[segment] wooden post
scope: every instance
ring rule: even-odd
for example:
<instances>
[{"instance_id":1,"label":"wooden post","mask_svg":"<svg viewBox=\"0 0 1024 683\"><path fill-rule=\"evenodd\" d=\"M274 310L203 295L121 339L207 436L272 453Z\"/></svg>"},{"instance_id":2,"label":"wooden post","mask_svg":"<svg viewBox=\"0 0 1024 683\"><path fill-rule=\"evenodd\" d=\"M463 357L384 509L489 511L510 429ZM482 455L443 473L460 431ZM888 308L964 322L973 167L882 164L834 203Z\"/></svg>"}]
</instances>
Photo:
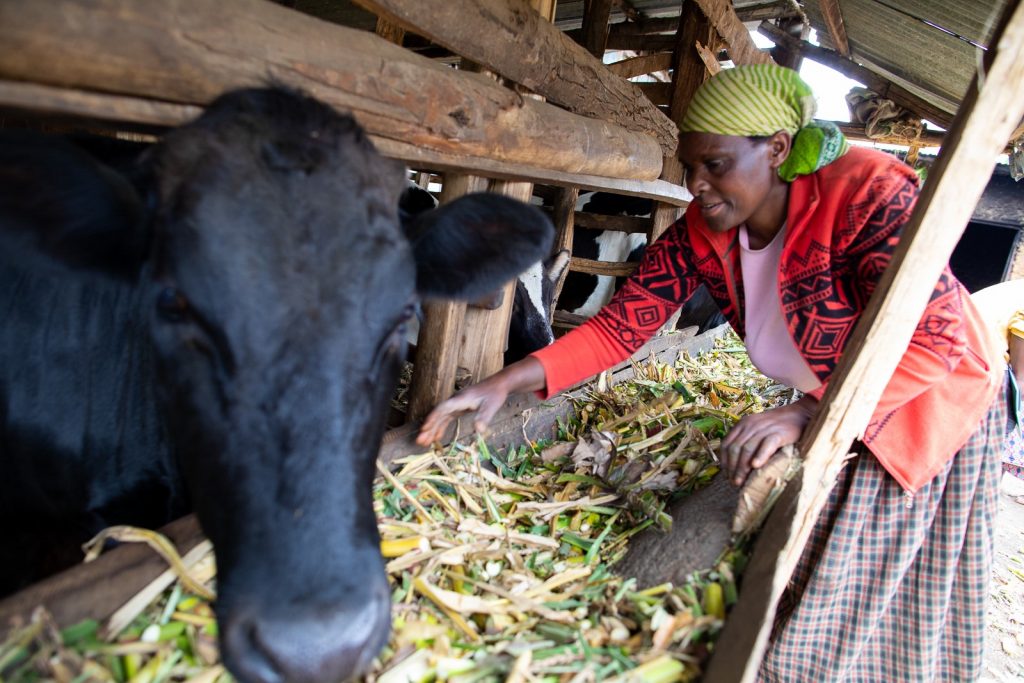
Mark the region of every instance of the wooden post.
<instances>
[{"instance_id":1,"label":"wooden post","mask_svg":"<svg viewBox=\"0 0 1024 683\"><path fill-rule=\"evenodd\" d=\"M1024 113L1024 4L1019 1L1008 4L1001 25L990 45L991 62L983 80L974 78L894 255L853 334L812 423L807 427L801 446L805 464L770 515L745 572L739 600L729 616L704 680L709 683L741 683L754 680L773 624L777 604L796 565L854 438L862 432L913 334L938 279L990 177L995 160Z\"/></svg>"},{"instance_id":2,"label":"wooden post","mask_svg":"<svg viewBox=\"0 0 1024 683\"><path fill-rule=\"evenodd\" d=\"M800 51L790 47L793 43L787 42L776 44L770 53L773 59L779 64L798 71L803 59ZM800 17L785 17L778 20L778 29L792 37L794 41L803 41L808 28Z\"/></svg>"},{"instance_id":3,"label":"wooden post","mask_svg":"<svg viewBox=\"0 0 1024 683\"><path fill-rule=\"evenodd\" d=\"M459 363L469 371L473 381L478 381L500 370L504 365L504 354L507 344L509 325L514 299L516 280L512 280L503 287L501 304L492 310L470 307L466 312ZM490 191L517 199L529 203L532 195L533 184L528 182L514 182L497 180L491 182ZM554 0L531 0L530 4L546 23L553 20L555 9ZM540 96L523 92L523 97L536 98Z\"/></svg>"},{"instance_id":4,"label":"wooden post","mask_svg":"<svg viewBox=\"0 0 1024 683\"><path fill-rule=\"evenodd\" d=\"M419 334L409 395L407 420L421 420L439 402L449 397L453 392L467 307L465 302L451 301L436 301L423 303L424 319ZM486 186L486 180L478 177L455 173L445 176L440 198L441 203L446 203L471 192L482 191Z\"/></svg>"},{"instance_id":5,"label":"wooden post","mask_svg":"<svg viewBox=\"0 0 1024 683\"><path fill-rule=\"evenodd\" d=\"M582 45L594 56L602 61L607 44L612 0L584 0L583 25L583 40Z\"/></svg>"},{"instance_id":6,"label":"wooden post","mask_svg":"<svg viewBox=\"0 0 1024 683\"><path fill-rule=\"evenodd\" d=\"M559 188L554 202L552 218L556 231L556 238L553 253L565 249L571 256L573 245L573 234L575 227L575 207L579 197L579 188ZM552 319L557 306L557 302L566 278L570 269L565 267L554 287L551 308Z\"/></svg>"},{"instance_id":7,"label":"wooden post","mask_svg":"<svg viewBox=\"0 0 1024 683\"><path fill-rule=\"evenodd\" d=\"M674 63L670 117L677 126L682 122L687 106L698 88L708 78L708 71L697 48L698 44L711 48L719 43L718 34L700 7L692 0L686 0L682 8L673 59ZM661 236L667 228L679 218L681 211L679 207L658 202L653 210L648 240L649 244ZM672 183L681 184L683 180L683 171L677 155L664 157L661 179Z\"/></svg>"}]
</instances>

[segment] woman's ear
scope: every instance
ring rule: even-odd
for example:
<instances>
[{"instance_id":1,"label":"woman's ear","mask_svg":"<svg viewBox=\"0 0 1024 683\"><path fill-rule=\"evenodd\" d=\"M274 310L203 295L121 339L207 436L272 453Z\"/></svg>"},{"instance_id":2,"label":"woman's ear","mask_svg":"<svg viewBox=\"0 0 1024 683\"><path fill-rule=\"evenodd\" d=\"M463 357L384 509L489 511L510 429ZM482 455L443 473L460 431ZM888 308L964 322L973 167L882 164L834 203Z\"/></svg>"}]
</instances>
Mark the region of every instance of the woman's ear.
<instances>
[{"instance_id":1,"label":"woman's ear","mask_svg":"<svg viewBox=\"0 0 1024 683\"><path fill-rule=\"evenodd\" d=\"M778 169L788 157L792 149L792 134L784 130L780 130L774 134L768 139L770 164L773 169Z\"/></svg>"}]
</instances>

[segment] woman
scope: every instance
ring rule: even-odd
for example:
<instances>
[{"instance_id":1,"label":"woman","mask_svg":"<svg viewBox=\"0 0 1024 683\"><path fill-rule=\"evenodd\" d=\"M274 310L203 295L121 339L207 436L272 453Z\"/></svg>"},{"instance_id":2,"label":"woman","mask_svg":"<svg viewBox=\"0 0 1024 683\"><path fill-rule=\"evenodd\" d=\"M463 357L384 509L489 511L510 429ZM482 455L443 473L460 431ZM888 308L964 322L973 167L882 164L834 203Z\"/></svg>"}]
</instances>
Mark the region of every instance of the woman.
<instances>
[{"instance_id":1,"label":"woman","mask_svg":"<svg viewBox=\"0 0 1024 683\"><path fill-rule=\"evenodd\" d=\"M805 392L796 403L743 418L722 441L721 456L726 472L739 485L779 447L799 441L851 333L890 258L917 197L917 178L912 170L885 153L848 146L835 127L812 122L813 94L795 72L771 64L724 70L699 88L681 126L680 156L693 200L682 219L646 250L640 269L597 316L550 346L443 402L427 417L419 437L424 445L438 438L456 414L475 411L477 429L483 429L510 392L537 390L548 396L619 361L635 351L703 282L745 343L760 370ZM998 461L1006 417L1000 371L988 364L988 340L965 291L947 268L864 434L860 454L844 469L780 606L772 642L760 669L767 681L834 680L968 680L980 672Z\"/></svg>"}]
</instances>

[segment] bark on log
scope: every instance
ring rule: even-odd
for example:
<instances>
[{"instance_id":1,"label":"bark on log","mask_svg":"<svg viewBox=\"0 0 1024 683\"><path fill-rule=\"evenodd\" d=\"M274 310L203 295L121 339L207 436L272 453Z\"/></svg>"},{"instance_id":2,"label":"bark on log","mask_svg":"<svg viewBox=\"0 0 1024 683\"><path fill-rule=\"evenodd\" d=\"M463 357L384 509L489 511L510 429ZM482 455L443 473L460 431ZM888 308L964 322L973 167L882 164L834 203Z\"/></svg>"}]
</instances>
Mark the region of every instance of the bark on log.
<instances>
[{"instance_id":1,"label":"bark on log","mask_svg":"<svg viewBox=\"0 0 1024 683\"><path fill-rule=\"evenodd\" d=\"M350 110L370 133L439 151L538 166L564 172L646 180L659 177L663 149L654 140L611 124L577 116L550 105L530 100L486 78L441 66L369 33L328 24L272 3L252 0L175 0L142 4L127 0L55 0L43 3L0 2L0 78L147 97L186 104L206 104L227 89L277 82L298 87L334 106Z\"/></svg>"},{"instance_id":2,"label":"bark on log","mask_svg":"<svg viewBox=\"0 0 1024 683\"><path fill-rule=\"evenodd\" d=\"M527 0L466 0L427 4L419 0L356 0L357 4L406 27L497 73L530 89L552 102L580 115L614 123L628 130L650 136L659 142L665 154L672 154L676 145L676 131L670 120L655 106L645 100L636 86L610 73L603 64L531 8Z\"/></svg>"}]
</instances>

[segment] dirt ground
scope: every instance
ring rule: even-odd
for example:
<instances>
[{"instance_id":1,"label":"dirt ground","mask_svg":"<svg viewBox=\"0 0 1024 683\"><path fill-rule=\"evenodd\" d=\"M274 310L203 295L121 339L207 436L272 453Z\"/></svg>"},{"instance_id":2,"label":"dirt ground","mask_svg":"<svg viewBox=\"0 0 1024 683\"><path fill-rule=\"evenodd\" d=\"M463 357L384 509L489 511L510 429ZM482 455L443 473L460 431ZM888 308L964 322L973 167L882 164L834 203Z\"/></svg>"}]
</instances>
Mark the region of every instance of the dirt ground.
<instances>
[{"instance_id":1,"label":"dirt ground","mask_svg":"<svg viewBox=\"0 0 1024 683\"><path fill-rule=\"evenodd\" d=\"M1002 683L1006 681L1024 682L1024 504L1015 501L1011 493L1024 500L1024 483L1006 475L1000 493L999 508L996 520L994 562L988 613L985 666L981 681L988 683Z\"/></svg>"}]
</instances>

